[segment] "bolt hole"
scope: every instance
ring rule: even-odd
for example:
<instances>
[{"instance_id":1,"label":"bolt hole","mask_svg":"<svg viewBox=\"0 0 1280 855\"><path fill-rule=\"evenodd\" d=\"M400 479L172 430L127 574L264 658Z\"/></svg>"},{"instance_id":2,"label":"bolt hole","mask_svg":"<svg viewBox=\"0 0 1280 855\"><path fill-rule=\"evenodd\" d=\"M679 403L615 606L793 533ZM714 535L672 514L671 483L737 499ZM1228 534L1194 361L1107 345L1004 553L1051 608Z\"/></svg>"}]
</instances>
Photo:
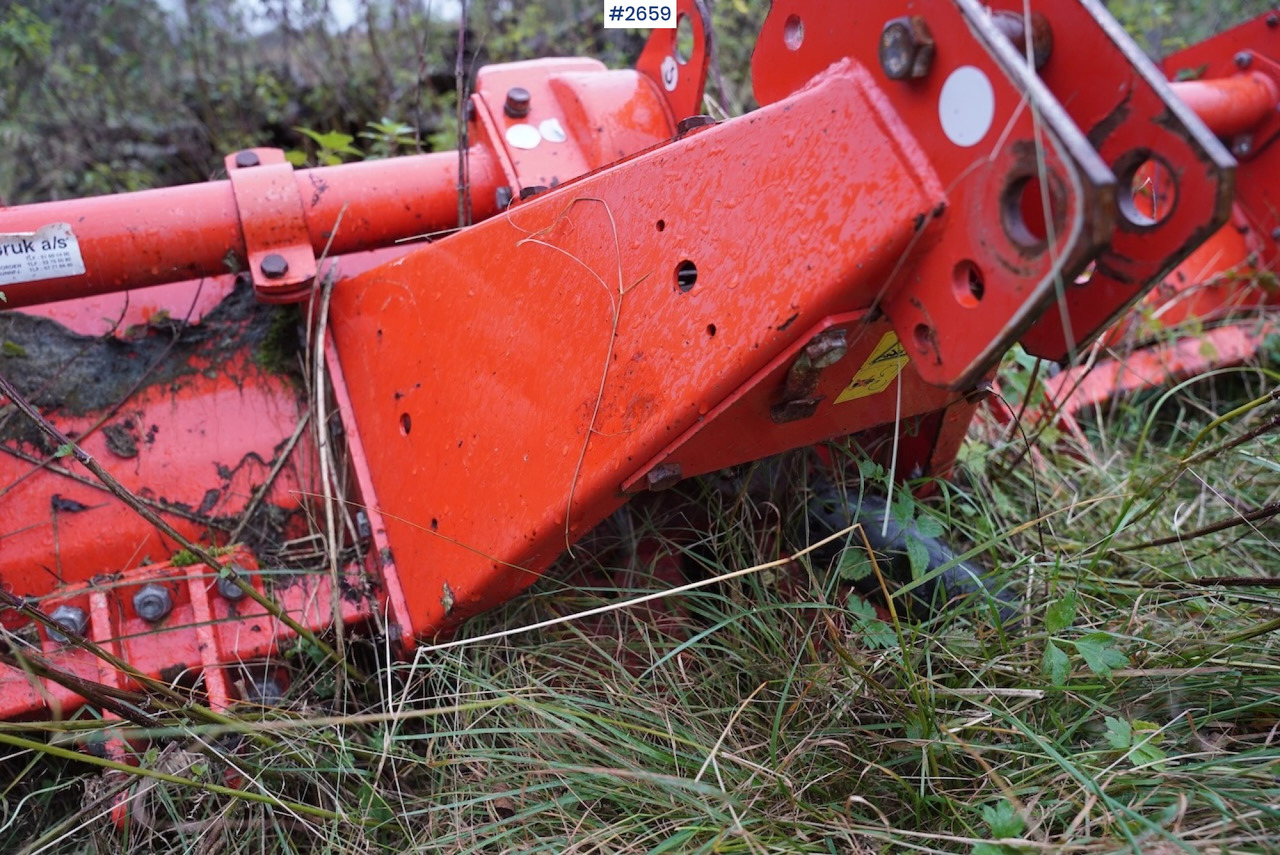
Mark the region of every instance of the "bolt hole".
<instances>
[{"instance_id":1,"label":"bolt hole","mask_svg":"<svg viewBox=\"0 0 1280 855\"><path fill-rule=\"evenodd\" d=\"M681 14L677 19L676 34L675 58L682 65L687 64L692 56L694 49L694 30L691 18L685 14Z\"/></svg>"},{"instance_id":2,"label":"bolt hole","mask_svg":"<svg viewBox=\"0 0 1280 855\"><path fill-rule=\"evenodd\" d=\"M406 412L400 414L399 421L401 433L405 436L409 435L411 431L411 416Z\"/></svg>"},{"instance_id":3,"label":"bolt hole","mask_svg":"<svg viewBox=\"0 0 1280 855\"><path fill-rule=\"evenodd\" d=\"M1043 186L1038 175L1020 177L1010 182L1002 195L1001 206L1002 221L1006 234L1013 243L1030 250L1043 251L1047 246L1049 231L1046 216L1046 202ZM1052 217L1055 231L1059 232L1065 227L1064 190L1057 175L1049 172L1050 190L1048 203L1049 213Z\"/></svg>"},{"instance_id":4,"label":"bolt hole","mask_svg":"<svg viewBox=\"0 0 1280 855\"><path fill-rule=\"evenodd\" d=\"M658 232L664 232L666 225L665 220L659 219L656 223L656 228Z\"/></svg>"},{"instance_id":5,"label":"bolt hole","mask_svg":"<svg viewBox=\"0 0 1280 855\"><path fill-rule=\"evenodd\" d=\"M922 350L928 350L931 346L932 338L933 334L930 326L921 322L914 327L914 337L917 347Z\"/></svg>"},{"instance_id":6,"label":"bolt hole","mask_svg":"<svg viewBox=\"0 0 1280 855\"><path fill-rule=\"evenodd\" d=\"M715 324L709 324L706 328L707 335L710 337L714 337L717 332L717 328Z\"/></svg>"},{"instance_id":7,"label":"bolt hole","mask_svg":"<svg viewBox=\"0 0 1280 855\"><path fill-rule=\"evenodd\" d=\"M1133 164L1127 168L1117 167L1116 171L1119 179L1119 208L1124 218L1132 225L1147 228L1159 225L1171 216L1177 201L1177 186L1172 172L1164 162L1146 152L1139 152L1127 158Z\"/></svg>"},{"instance_id":8,"label":"bolt hole","mask_svg":"<svg viewBox=\"0 0 1280 855\"><path fill-rule=\"evenodd\" d=\"M962 306L968 308L976 308L983 298L985 291L984 277L981 270L973 261L967 259L959 262L953 272L953 292L958 303Z\"/></svg>"},{"instance_id":9,"label":"bolt hole","mask_svg":"<svg viewBox=\"0 0 1280 855\"><path fill-rule=\"evenodd\" d=\"M803 21L798 15L792 14L786 20L784 24L784 42L787 49L794 52L800 48L804 39L804 26Z\"/></svg>"},{"instance_id":10,"label":"bolt hole","mask_svg":"<svg viewBox=\"0 0 1280 855\"><path fill-rule=\"evenodd\" d=\"M681 261L676 269L676 282L680 291L687 293L694 287L697 282L698 274L696 266L692 261L688 260Z\"/></svg>"}]
</instances>

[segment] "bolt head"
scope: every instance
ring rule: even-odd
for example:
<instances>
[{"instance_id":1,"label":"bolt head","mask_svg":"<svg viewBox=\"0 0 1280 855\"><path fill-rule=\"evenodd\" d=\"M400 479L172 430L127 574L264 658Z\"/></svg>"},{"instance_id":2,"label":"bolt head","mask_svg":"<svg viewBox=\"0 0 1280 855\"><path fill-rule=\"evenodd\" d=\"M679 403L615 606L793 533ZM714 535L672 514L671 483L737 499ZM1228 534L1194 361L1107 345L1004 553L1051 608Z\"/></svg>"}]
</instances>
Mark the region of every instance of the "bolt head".
<instances>
[{"instance_id":1,"label":"bolt head","mask_svg":"<svg viewBox=\"0 0 1280 855\"><path fill-rule=\"evenodd\" d=\"M511 118L524 118L529 114L531 107L531 96L528 90L522 87L513 87L508 90L504 106L504 113Z\"/></svg>"},{"instance_id":2,"label":"bolt head","mask_svg":"<svg viewBox=\"0 0 1280 855\"><path fill-rule=\"evenodd\" d=\"M1245 157L1252 153L1252 137L1246 134L1235 139L1232 145L1232 153L1238 157Z\"/></svg>"},{"instance_id":3,"label":"bolt head","mask_svg":"<svg viewBox=\"0 0 1280 855\"><path fill-rule=\"evenodd\" d=\"M657 465L646 474L646 482L649 490L654 491L666 490L676 485L683 478L681 465L674 463L663 463Z\"/></svg>"},{"instance_id":4,"label":"bolt head","mask_svg":"<svg viewBox=\"0 0 1280 855\"><path fill-rule=\"evenodd\" d=\"M248 571L239 565L234 564L229 567L234 576L220 576L217 581L216 588L220 596L231 602L237 602L245 598L247 594L235 581L235 575L248 581Z\"/></svg>"},{"instance_id":5,"label":"bolt head","mask_svg":"<svg viewBox=\"0 0 1280 855\"><path fill-rule=\"evenodd\" d=\"M879 58L882 69L888 78L895 80L904 80L923 77L928 73L935 51L934 41L924 20L920 16L893 18L883 28L879 44Z\"/></svg>"},{"instance_id":6,"label":"bolt head","mask_svg":"<svg viewBox=\"0 0 1280 855\"><path fill-rule=\"evenodd\" d=\"M256 152L246 150L238 152L235 156L234 162L237 168L248 168L260 165L260 158Z\"/></svg>"},{"instance_id":7,"label":"bolt head","mask_svg":"<svg viewBox=\"0 0 1280 855\"><path fill-rule=\"evenodd\" d=\"M711 115L699 114L698 115L690 116L680 120L677 125L676 132L676 137L681 138L698 129L715 125L717 122Z\"/></svg>"},{"instance_id":8,"label":"bolt head","mask_svg":"<svg viewBox=\"0 0 1280 855\"><path fill-rule=\"evenodd\" d=\"M173 608L173 602L171 594L165 586L153 582L145 585L134 594L133 603L135 610L139 617L148 622L153 623L159 622L169 615Z\"/></svg>"},{"instance_id":9,"label":"bolt head","mask_svg":"<svg viewBox=\"0 0 1280 855\"><path fill-rule=\"evenodd\" d=\"M281 255L277 253L272 253L265 256L260 263L260 270L265 277L272 279L277 279L286 275L288 271L289 267L287 260Z\"/></svg>"},{"instance_id":10,"label":"bolt head","mask_svg":"<svg viewBox=\"0 0 1280 855\"><path fill-rule=\"evenodd\" d=\"M1252 63L1253 57L1251 52L1247 51L1240 51L1234 55L1234 62L1237 67L1241 69L1247 69Z\"/></svg>"},{"instance_id":11,"label":"bolt head","mask_svg":"<svg viewBox=\"0 0 1280 855\"><path fill-rule=\"evenodd\" d=\"M79 607L68 605L60 605L51 612L49 616L57 624L69 632L83 636L88 626L88 617L85 611ZM65 643L68 639L66 635L48 627L48 633L51 640L60 643Z\"/></svg>"}]
</instances>

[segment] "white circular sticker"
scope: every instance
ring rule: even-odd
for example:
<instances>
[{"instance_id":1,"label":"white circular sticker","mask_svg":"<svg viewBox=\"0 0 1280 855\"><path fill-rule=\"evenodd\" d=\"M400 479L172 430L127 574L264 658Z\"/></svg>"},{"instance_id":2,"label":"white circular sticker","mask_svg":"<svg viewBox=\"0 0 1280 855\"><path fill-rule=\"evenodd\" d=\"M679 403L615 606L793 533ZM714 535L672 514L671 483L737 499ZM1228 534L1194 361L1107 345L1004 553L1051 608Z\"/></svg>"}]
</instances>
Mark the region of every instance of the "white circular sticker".
<instances>
[{"instance_id":1,"label":"white circular sticker","mask_svg":"<svg viewBox=\"0 0 1280 855\"><path fill-rule=\"evenodd\" d=\"M568 138L558 119L552 118L543 121L539 124L538 129L543 139L551 143L559 143L563 142Z\"/></svg>"},{"instance_id":2,"label":"white circular sticker","mask_svg":"<svg viewBox=\"0 0 1280 855\"><path fill-rule=\"evenodd\" d=\"M992 126L995 113L994 92L991 82L983 71L973 66L962 66L951 73L943 85L938 104L939 116L944 133L951 142L961 147L971 147L978 144L986 135Z\"/></svg>"},{"instance_id":3,"label":"white circular sticker","mask_svg":"<svg viewBox=\"0 0 1280 855\"><path fill-rule=\"evenodd\" d=\"M668 56L663 60L660 70L663 84L667 92L674 91L679 81L679 64L674 56Z\"/></svg>"},{"instance_id":4,"label":"white circular sticker","mask_svg":"<svg viewBox=\"0 0 1280 855\"><path fill-rule=\"evenodd\" d=\"M535 149L542 142L542 136L538 129L531 124L521 123L510 126L506 131L505 136L508 144L515 148L529 150Z\"/></svg>"}]
</instances>

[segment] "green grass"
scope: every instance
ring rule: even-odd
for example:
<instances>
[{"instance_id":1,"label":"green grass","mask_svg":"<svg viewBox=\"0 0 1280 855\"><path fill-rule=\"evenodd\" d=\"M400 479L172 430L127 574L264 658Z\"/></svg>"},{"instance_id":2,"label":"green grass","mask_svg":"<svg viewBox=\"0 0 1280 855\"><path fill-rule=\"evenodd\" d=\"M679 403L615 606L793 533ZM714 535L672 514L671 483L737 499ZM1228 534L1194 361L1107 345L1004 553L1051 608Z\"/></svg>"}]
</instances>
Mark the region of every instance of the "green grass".
<instances>
[{"instance_id":1,"label":"green grass","mask_svg":"<svg viewBox=\"0 0 1280 855\"><path fill-rule=\"evenodd\" d=\"M13 741L68 743L72 725L5 725L0 850L8 852L888 852L892 851L1071 852L1269 851L1280 829L1280 663L1275 636L1279 558L1273 518L1157 546L1142 544L1225 520L1280 500L1275 431L1218 452L1213 450L1273 418L1278 404L1265 400L1216 425L1190 450L1204 427L1273 389L1276 377L1251 368L1123 403L1087 429L1089 445L1043 445L1005 469L1022 449L990 418L975 423L960 472L918 513L949 514L951 537L986 565L1019 579L1028 613L1019 626L998 628L982 604L962 605L893 626L869 614L836 573L802 560L649 604L387 665L374 640L356 640L353 655L384 661L377 683L334 697L334 673L302 667L282 709L242 712L267 739L225 751L233 736L213 726L185 726L158 734L141 766L176 779L132 778ZM798 477L762 497L727 496L707 483L687 486L684 503L634 507L610 521L532 593L466 627L468 636L526 625L670 587L670 578L636 557L635 543L660 542L659 553L690 551L720 573L769 562L817 538L801 525L809 487ZM134 822L122 836L95 795L131 783ZM242 790L216 788L238 769Z\"/></svg>"}]
</instances>

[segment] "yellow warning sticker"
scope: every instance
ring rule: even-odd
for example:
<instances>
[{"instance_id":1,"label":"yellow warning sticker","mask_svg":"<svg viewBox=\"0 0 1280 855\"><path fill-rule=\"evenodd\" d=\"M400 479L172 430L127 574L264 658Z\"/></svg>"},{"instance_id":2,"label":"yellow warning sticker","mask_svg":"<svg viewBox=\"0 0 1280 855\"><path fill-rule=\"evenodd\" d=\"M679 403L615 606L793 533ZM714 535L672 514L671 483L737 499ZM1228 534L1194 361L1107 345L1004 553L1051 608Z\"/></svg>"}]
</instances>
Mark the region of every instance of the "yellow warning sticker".
<instances>
[{"instance_id":1,"label":"yellow warning sticker","mask_svg":"<svg viewBox=\"0 0 1280 855\"><path fill-rule=\"evenodd\" d=\"M903 368L909 361L909 357L894 331L890 331L885 333L854 376L849 384L835 400L837 404L859 399L882 392L895 380Z\"/></svg>"}]
</instances>

